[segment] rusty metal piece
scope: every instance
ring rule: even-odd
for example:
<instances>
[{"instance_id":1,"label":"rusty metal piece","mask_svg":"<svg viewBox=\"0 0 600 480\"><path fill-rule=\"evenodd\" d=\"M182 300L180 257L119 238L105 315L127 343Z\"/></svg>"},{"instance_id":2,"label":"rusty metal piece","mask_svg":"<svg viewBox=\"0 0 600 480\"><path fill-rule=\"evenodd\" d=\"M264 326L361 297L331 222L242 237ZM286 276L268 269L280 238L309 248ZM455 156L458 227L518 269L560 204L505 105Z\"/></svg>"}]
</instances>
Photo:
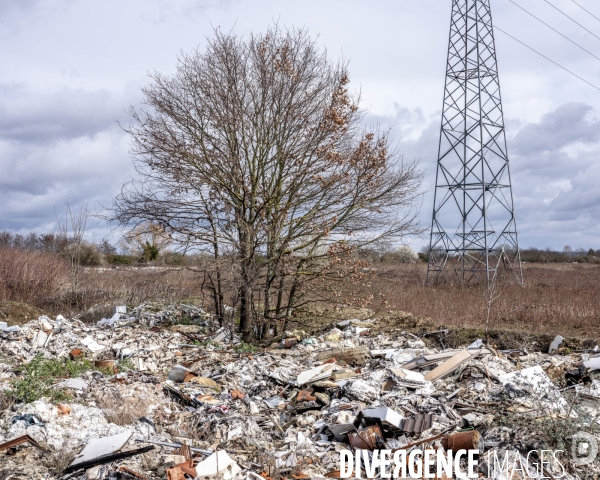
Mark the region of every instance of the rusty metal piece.
<instances>
[{"instance_id":1,"label":"rusty metal piece","mask_svg":"<svg viewBox=\"0 0 600 480\"><path fill-rule=\"evenodd\" d=\"M74 360L81 357L83 355L83 351L81 349L77 348L74 348L76 349L71 350L69 354L70 359L73 360Z\"/></svg>"},{"instance_id":2,"label":"rusty metal piece","mask_svg":"<svg viewBox=\"0 0 600 480\"><path fill-rule=\"evenodd\" d=\"M379 448L383 444L384 440L380 427L377 425L372 425L357 432L348 434L349 443L354 449L369 450L374 450Z\"/></svg>"},{"instance_id":3,"label":"rusty metal piece","mask_svg":"<svg viewBox=\"0 0 600 480\"><path fill-rule=\"evenodd\" d=\"M238 399L243 399L245 396L246 395L242 392L238 390L232 390L231 393L231 397L233 400Z\"/></svg>"},{"instance_id":4,"label":"rusty metal piece","mask_svg":"<svg viewBox=\"0 0 600 480\"><path fill-rule=\"evenodd\" d=\"M120 472L126 473L132 476L141 480L148 480L148 477L145 476L140 473L133 470L125 466L122 466L118 468Z\"/></svg>"},{"instance_id":5,"label":"rusty metal piece","mask_svg":"<svg viewBox=\"0 0 600 480\"><path fill-rule=\"evenodd\" d=\"M312 390L301 390L298 394L296 398L296 402L298 403L312 401L316 401L317 397L312 395Z\"/></svg>"},{"instance_id":6,"label":"rusty metal piece","mask_svg":"<svg viewBox=\"0 0 600 480\"><path fill-rule=\"evenodd\" d=\"M24 443L28 443L33 446L45 452L49 451L48 450L35 441L33 438L28 435L22 435L24 436L17 437L8 441L4 443L0 444L0 451L13 448Z\"/></svg>"},{"instance_id":7,"label":"rusty metal piece","mask_svg":"<svg viewBox=\"0 0 600 480\"><path fill-rule=\"evenodd\" d=\"M299 341L295 338L288 338L283 341L283 345L285 349L290 349L294 347L298 342Z\"/></svg>"},{"instance_id":8,"label":"rusty metal piece","mask_svg":"<svg viewBox=\"0 0 600 480\"><path fill-rule=\"evenodd\" d=\"M339 470L335 470L325 474L326 479L327 478L341 478L341 471Z\"/></svg>"},{"instance_id":9,"label":"rusty metal piece","mask_svg":"<svg viewBox=\"0 0 600 480\"><path fill-rule=\"evenodd\" d=\"M469 450L473 450L478 449L482 454L484 446L483 438L478 430L473 430L472 431L460 432L450 434L444 437L441 442L444 449L447 450L457 451L462 449Z\"/></svg>"},{"instance_id":10,"label":"rusty metal piece","mask_svg":"<svg viewBox=\"0 0 600 480\"><path fill-rule=\"evenodd\" d=\"M191 447L188 445L184 444L179 448L173 451L174 456L175 455L179 455L184 456L185 460L187 461L191 460L193 456L192 453Z\"/></svg>"},{"instance_id":11,"label":"rusty metal piece","mask_svg":"<svg viewBox=\"0 0 600 480\"><path fill-rule=\"evenodd\" d=\"M166 471L168 480L186 480L186 474L191 476L196 479L197 473L193 465L193 461L191 459L183 463L179 464L172 468Z\"/></svg>"}]
</instances>

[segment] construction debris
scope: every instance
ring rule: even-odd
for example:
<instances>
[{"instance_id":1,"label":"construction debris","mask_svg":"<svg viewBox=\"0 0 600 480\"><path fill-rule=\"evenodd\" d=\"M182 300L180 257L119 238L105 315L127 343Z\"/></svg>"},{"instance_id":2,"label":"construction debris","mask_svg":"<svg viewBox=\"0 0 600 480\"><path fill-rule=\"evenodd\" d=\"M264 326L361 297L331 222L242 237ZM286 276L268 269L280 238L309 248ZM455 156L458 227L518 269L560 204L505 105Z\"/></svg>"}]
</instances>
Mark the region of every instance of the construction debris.
<instances>
[{"instance_id":1,"label":"construction debris","mask_svg":"<svg viewBox=\"0 0 600 480\"><path fill-rule=\"evenodd\" d=\"M566 354L559 342L551 348L553 355L523 350L499 351L479 340L460 350L440 350L426 345L437 345L438 331L426 336L378 334L378 320L339 322L335 328L314 337L303 331L288 332L270 347L250 350L231 332L198 307L147 304L134 308L116 307L113 316L92 325L59 316L54 320L44 316L15 329L3 328L0 340L0 395L4 390L15 401L0 416L0 449L12 455L3 455L2 466L29 478L86 480L145 479L289 479L340 476L340 452L345 449L366 451L428 448L454 451L476 449L482 452L509 452L532 465L528 451L547 447L536 428L544 422L556 422L556 433L564 420L598 439L597 417L600 410L600 365L594 351ZM56 378L39 398L26 403L13 386L26 380L24 366L41 361L88 362L88 370ZM562 478L593 478L600 470L596 462L584 465L574 464ZM57 474L44 466L51 455L69 458ZM560 466L552 462L544 465L544 474L560 477ZM481 461L482 475L489 465Z\"/></svg>"}]
</instances>

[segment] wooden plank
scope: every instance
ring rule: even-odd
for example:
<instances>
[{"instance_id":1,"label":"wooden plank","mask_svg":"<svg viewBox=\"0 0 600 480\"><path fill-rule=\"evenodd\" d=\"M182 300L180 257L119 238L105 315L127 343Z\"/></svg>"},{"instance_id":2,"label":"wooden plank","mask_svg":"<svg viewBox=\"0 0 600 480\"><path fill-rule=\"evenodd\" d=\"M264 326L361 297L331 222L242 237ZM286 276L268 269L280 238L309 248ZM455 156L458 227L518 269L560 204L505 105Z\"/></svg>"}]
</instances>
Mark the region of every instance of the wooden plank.
<instances>
[{"instance_id":1,"label":"wooden plank","mask_svg":"<svg viewBox=\"0 0 600 480\"><path fill-rule=\"evenodd\" d=\"M469 351L463 350L451 358L444 362L434 369L426 374L424 378L429 381L433 381L437 379L441 378L451 373L459 367L463 363L474 357Z\"/></svg>"}]
</instances>

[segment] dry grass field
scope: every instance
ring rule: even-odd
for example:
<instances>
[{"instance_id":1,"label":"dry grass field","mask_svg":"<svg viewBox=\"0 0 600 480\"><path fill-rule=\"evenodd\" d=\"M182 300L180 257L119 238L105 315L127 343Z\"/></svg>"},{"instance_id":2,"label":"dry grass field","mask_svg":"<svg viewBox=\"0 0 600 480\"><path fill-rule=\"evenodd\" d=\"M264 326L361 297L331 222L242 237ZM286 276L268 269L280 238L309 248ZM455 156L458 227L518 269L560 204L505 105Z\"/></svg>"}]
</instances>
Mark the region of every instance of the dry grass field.
<instances>
[{"instance_id":1,"label":"dry grass field","mask_svg":"<svg viewBox=\"0 0 600 480\"><path fill-rule=\"evenodd\" d=\"M491 305L490 328L526 333L555 334L593 339L600 339L600 266L583 264L523 264L524 286L514 282L502 282L498 288L498 297ZM370 287L375 295L384 294L390 309L409 312L418 317L429 317L435 325L465 328L484 328L487 308L483 287L445 283L424 287L426 267L423 263L404 267L380 267Z\"/></svg>"},{"instance_id":2,"label":"dry grass field","mask_svg":"<svg viewBox=\"0 0 600 480\"><path fill-rule=\"evenodd\" d=\"M524 286L511 282L502 282L498 288L498 297L491 305L490 328L522 334L560 335L600 341L600 265L563 264L524 264ZM84 314L84 318L92 321L110 313L115 304L136 305L146 301L189 302L210 310L213 299L203 286L204 275L201 268L193 270L183 267L121 267L117 268L87 268L83 270L79 294L74 298L64 286L52 293L47 289L40 295L29 292L19 295L17 291L5 292L0 307L0 317L8 318L9 323L19 323L28 320L42 312L50 314ZM422 263L410 265L375 263L371 277L364 284L348 286L361 296L373 296L368 307L376 312L376 316L393 318L396 312L407 312L424 321L430 328L438 327L481 329L485 327L486 303L482 286L441 282L428 288L424 286L426 265ZM327 317L321 320L316 319L308 325L327 324Z\"/></svg>"}]
</instances>

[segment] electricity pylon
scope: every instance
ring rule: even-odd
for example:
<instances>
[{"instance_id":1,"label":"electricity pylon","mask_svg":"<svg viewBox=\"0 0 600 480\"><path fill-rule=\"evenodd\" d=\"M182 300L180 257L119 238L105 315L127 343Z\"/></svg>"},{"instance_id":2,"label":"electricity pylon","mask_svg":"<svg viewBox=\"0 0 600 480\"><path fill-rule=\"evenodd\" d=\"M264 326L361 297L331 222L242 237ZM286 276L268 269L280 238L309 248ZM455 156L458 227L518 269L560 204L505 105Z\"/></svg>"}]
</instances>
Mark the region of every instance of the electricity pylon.
<instances>
[{"instance_id":1,"label":"electricity pylon","mask_svg":"<svg viewBox=\"0 0 600 480\"><path fill-rule=\"evenodd\" d=\"M495 47L490 0L453 0L442 119L438 158L427 277L428 284L444 271L452 269L461 282L483 281L488 285L495 280L501 267L506 267L514 273L518 281L523 282L516 226Z\"/></svg>"}]
</instances>

